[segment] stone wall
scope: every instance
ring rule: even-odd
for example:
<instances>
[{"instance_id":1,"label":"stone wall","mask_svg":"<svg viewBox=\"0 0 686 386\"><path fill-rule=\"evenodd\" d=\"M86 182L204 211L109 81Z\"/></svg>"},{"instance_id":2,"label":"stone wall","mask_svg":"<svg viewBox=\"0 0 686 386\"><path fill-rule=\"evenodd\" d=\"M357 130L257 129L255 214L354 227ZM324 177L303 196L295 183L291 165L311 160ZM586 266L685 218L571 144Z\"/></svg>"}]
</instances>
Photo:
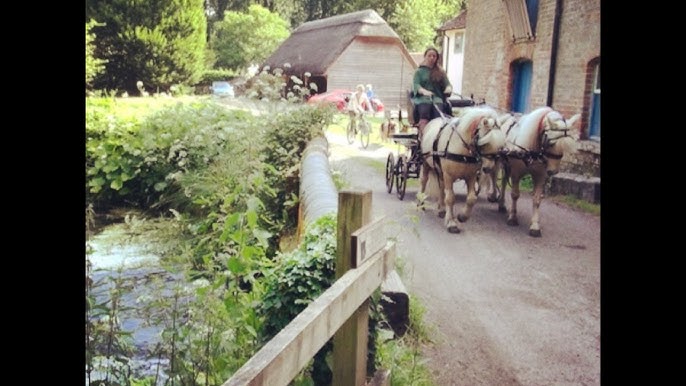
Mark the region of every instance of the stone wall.
<instances>
[{"instance_id":1,"label":"stone wall","mask_svg":"<svg viewBox=\"0 0 686 386\"><path fill-rule=\"evenodd\" d=\"M561 170L563 172L573 173L591 177L600 177L600 143L595 141L587 140L581 140L577 151L575 154L565 155L562 161Z\"/></svg>"}]
</instances>

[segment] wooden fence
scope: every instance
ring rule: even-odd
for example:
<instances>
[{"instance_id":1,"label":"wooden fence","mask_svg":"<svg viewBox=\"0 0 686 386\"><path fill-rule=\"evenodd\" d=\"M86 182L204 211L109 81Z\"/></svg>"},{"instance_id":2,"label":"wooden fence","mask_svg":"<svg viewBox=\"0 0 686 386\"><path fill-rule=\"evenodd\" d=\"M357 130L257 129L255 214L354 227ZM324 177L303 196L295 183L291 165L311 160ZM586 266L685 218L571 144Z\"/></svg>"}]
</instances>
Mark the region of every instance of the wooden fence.
<instances>
[{"instance_id":1,"label":"wooden fence","mask_svg":"<svg viewBox=\"0 0 686 386\"><path fill-rule=\"evenodd\" d=\"M371 190L345 190L338 193L336 281L239 369L223 386L287 386L330 338L334 336L333 371L333 386L362 386L366 384L366 371L368 324L368 299L394 268L397 247L384 233L381 219L371 223ZM388 371L385 378L376 382L388 383Z\"/></svg>"}]
</instances>

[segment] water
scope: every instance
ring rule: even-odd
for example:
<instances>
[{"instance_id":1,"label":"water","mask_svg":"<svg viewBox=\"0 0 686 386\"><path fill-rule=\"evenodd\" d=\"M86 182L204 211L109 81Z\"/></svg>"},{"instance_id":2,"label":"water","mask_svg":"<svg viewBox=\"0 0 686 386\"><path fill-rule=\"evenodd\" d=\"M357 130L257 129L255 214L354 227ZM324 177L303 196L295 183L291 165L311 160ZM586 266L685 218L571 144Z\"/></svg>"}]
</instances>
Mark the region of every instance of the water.
<instances>
[{"instance_id":1,"label":"water","mask_svg":"<svg viewBox=\"0 0 686 386\"><path fill-rule=\"evenodd\" d=\"M180 274L173 274L160 267L160 257L147 251L147 245L130 241L123 224L115 224L107 227L88 242L92 249L88 256L91 264L92 293L97 303L108 301L115 279L121 279L120 288L124 289L118 314L121 330L132 333L131 340L135 348L134 355L130 360L129 365L137 378L159 375L158 385L162 385L167 378L162 370L168 366L168 360L164 359L150 358L152 351L159 342L162 326L146 325L145 320L140 312L153 297L158 298L171 295L174 283L181 283L184 277ZM91 381L104 378L105 374L94 370L91 374ZM101 367L106 366L101 361Z\"/></svg>"}]
</instances>

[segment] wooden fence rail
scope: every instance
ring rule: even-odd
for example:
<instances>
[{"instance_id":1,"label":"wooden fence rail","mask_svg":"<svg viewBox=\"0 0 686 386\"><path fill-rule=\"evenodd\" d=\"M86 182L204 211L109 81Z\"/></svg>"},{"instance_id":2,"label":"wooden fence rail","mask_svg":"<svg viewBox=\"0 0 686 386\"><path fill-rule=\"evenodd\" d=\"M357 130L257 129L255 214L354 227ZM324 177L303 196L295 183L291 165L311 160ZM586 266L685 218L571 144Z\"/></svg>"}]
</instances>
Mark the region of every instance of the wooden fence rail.
<instances>
[{"instance_id":1,"label":"wooden fence rail","mask_svg":"<svg viewBox=\"0 0 686 386\"><path fill-rule=\"evenodd\" d=\"M383 229L381 220L370 224L371 208L371 191L359 191L352 190L339 192L338 215L337 280L238 370L223 386L286 386L307 365L310 360L334 334L333 386L361 386L365 384L368 309L367 300L394 268L396 253L395 243L391 241L382 244ZM371 252L370 248L378 249Z\"/></svg>"}]
</instances>

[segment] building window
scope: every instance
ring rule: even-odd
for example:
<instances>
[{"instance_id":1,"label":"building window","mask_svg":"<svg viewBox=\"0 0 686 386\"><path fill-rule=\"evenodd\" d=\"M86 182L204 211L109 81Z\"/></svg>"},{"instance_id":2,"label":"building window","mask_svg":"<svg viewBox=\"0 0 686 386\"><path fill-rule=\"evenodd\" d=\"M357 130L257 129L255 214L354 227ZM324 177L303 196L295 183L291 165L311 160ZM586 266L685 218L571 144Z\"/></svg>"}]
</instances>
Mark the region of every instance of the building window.
<instances>
[{"instance_id":1,"label":"building window","mask_svg":"<svg viewBox=\"0 0 686 386\"><path fill-rule=\"evenodd\" d=\"M512 64L512 91L511 89L512 100L510 110L514 112L524 113L528 112L529 105L528 107L533 72L532 69L532 62L529 60L522 60Z\"/></svg>"},{"instance_id":2,"label":"building window","mask_svg":"<svg viewBox=\"0 0 686 386\"><path fill-rule=\"evenodd\" d=\"M463 33L456 33L454 39L454 48L453 52L454 54L458 54L462 53L463 47Z\"/></svg>"},{"instance_id":3,"label":"building window","mask_svg":"<svg viewBox=\"0 0 686 386\"><path fill-rule=\"evenodd\" d=\"M600 114L601 110L600 97L600 62L595 66L594 73L594 78L591 96L591 108L589 124L589 139L597 141L600 141Z\"/></svg>"},{"instance_id":4,"label":"building window","mask_svg":"<svg viewBox=\"0 0 686 386\"><path fill-rule=\"evenodd\" d=\"M536 28L539 4L539 0L503 0L509 17L513 42L517 43L518 42L534 40Z\"/></svg>"}]
</instances>

